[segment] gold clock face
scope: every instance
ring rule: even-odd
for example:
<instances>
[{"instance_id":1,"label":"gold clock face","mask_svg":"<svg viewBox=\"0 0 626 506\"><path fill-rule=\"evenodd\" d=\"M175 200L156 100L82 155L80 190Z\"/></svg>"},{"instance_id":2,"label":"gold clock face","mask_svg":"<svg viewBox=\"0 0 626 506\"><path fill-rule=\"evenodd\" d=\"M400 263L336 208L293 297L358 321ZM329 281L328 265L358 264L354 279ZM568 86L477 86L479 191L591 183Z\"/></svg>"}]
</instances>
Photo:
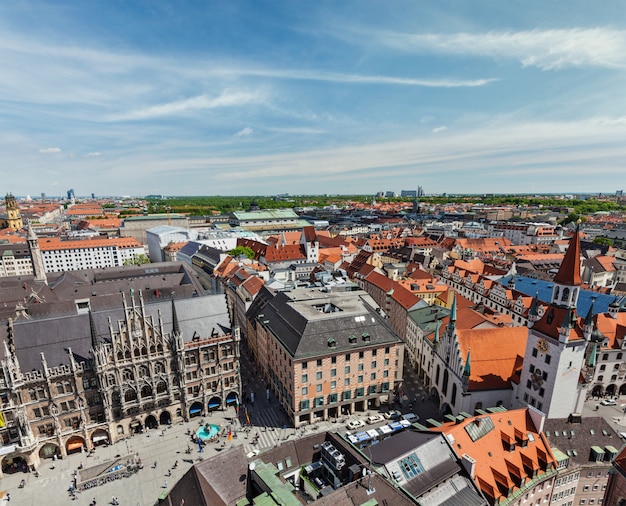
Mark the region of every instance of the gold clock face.
<instances>
[{"instance_id":1,"label":"gold clock face","mask_svg":"<svg viewBox=\"0 0 626 506\"><path fill-rule=\"evenodd\" d=\"M537 349L542 352L547 352L549 349L549 345L548 341L544 338L541 338L537 343Z\"/></svg>"}]
</instances>

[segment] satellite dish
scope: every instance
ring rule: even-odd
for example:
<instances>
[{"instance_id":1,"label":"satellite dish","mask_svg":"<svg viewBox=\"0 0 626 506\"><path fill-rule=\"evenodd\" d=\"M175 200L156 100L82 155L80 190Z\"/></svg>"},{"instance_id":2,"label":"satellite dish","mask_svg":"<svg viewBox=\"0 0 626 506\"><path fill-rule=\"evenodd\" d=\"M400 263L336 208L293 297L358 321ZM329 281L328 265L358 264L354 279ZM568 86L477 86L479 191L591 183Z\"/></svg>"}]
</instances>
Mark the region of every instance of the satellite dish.
<instances>
[{"instance_id":1,"label":"satellite dish","mask_svg":"<svg viewBox=\"0 0 626 506\"><path fill-rule=\"evenodd\" d=\"M362 469L362 475L364 478L367 474L367 470L364 466Z\"/></svg>"},{"instance_id":2,"label":"satellite dish","mask_svg":"<svg viewBox=\"0 0 626 506\"><path fill-rule=\"evenodd\" d=\"M253 462L252 461L249 465L249 470L252 471L255 469L255 463Z\"/></svg>"}]
</instances>

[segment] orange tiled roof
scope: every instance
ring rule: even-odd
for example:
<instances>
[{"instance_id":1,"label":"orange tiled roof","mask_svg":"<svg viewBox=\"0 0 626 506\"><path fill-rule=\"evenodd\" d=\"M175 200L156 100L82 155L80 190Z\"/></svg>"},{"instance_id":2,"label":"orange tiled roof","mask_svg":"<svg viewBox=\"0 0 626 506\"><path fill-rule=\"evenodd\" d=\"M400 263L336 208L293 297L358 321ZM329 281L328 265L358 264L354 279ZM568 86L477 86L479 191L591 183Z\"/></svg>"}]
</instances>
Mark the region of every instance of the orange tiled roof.
<instances>
[{"instance_id":1,"label":"orange tiled roof","mask_svg":"<svg viewBox=\"0 0 626 506\"><path fill-rule=\"evenodd\" d=\"M39 240L39 246L42 251L47 251L71 249L80 249L115 246L122 248L128 248L141 247L141 244L134 237L121 237L117 238L113 238L101 239L99 238L75 240L62 240L59 238L44 238Z\"/></svg>"},{"instance_id":2,"label":"orange tiled roof","mask_svg":"<svg viewBox=\"0 0 626 506\"><path fill-rule=\"evenodd\" d=\"M255 296L261 289L264 284L264 282L260 277L256 276L250 276L241 285L251 296Z\"/></svg>"},{"instance_id":3,"label":"orange tiled roof","mask_svg":"<svg viewBox=\"0 0 626 506\"><path fill-rule=\"evenodd\" d=\"M533 479L534 472L539 479L557 466L549 445L543 434L539 432L527 409L519 409L467 418L461 423L448 422L440 427L431 428L431 431L445 433L448 439L454 442L451 446L459 458L465 453L475 460L475 479L490 504L497 504L520 489L521 484ZM510 451L510 444L514 444L514 448ZM481 434L477 438L471 435Z\"/></svg>"},{"instance_id":4,"label":"orange tiled roof","mask_svg":"<svg viewBox=\"0 0 626 506\"><path fill-rule=\"evenodd\" d=\"M517 364L519 359L524 356L528 335L527 327L497 327L493 328L457 329L457 334L461 355L466 358L467 352L471 350L470 369L471 370L469 390L485 390L508 389L512 388L511 382L515 374Z\"/></svg>"}]
</instances>

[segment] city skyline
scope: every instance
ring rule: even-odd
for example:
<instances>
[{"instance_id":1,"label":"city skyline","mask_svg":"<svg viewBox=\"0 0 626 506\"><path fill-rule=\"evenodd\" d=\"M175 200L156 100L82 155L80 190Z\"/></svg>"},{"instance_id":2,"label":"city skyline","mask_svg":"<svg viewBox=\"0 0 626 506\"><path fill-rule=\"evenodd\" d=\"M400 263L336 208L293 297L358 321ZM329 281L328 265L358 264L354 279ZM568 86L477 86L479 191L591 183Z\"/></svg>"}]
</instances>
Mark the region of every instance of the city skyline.
<instances>
[{"instance_id":1,"label":"city skyline","mask_svg":"<svg viewBox=\"0 0 626 506\"><path fill-rule=\"evenodd\" d=\"M534 193L598 193L622 189L626 153L626 100L622 91L626 62L626 5L616 1L603 3L602 10L584 2L390 2L255 3L181 2L110 2L100 5L67 0L53 2L32 0L0 6L0 60L6 70L0 76L0 143L5 193L58 196L75 187L77 195L182 195L373 194L379 191L423 188L429 194Z\"/></svg>"}]
</instances>

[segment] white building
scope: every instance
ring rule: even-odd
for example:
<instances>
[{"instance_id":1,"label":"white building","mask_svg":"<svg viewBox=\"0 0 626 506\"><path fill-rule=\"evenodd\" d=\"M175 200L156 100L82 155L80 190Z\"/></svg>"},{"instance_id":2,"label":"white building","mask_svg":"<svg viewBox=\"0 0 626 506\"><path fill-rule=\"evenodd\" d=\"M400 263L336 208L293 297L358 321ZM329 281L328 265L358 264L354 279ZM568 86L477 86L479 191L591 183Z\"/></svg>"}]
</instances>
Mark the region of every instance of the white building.
<instances>
[{"instance_id":1,"label":"white building","mask_svg":"<svg viewBox=\"0 0 626 506\"><path fill-rule=\"evenodd\" d=\"M59 272L86 269L96 269L105 267L122 266L127 260L132 260L137 256L146 255L145 249L136 239L129 237L114 238L73 240L62 240L58 238L43 238L38 241L45 272Z\"/></svg>"}]
</instances>

